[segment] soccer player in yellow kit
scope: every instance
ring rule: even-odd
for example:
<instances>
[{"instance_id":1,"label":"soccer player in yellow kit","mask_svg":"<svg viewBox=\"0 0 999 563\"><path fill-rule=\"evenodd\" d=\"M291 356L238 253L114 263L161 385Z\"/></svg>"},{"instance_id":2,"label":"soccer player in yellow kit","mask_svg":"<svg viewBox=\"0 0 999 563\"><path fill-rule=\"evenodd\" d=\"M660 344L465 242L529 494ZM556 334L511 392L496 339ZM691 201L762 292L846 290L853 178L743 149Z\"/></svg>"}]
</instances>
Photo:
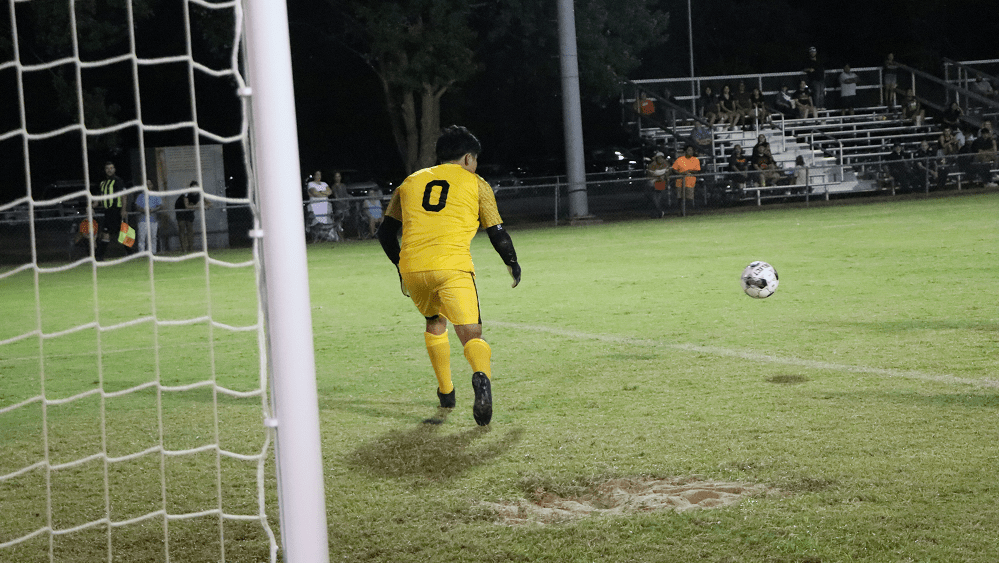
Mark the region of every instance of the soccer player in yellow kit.
<instances>
[{"instance_id":1,"label":"soccer player in yellow kit","mask_svg":"<svg viewBox=\"0 0 999 563\"><path fill-rule=\"evenodd\" d=\"M520 282L521 270L512 241L503 227L491 186L475 173L481 145L477 138L464 127L451 126L444 129L436 144L438 165L412 173L393 194L378 232L379 240L386 254L398 269L403 293L411 298L426 321L425 343L438 383L437 392L441 407L453 408L456 402L450 367L450 348L447 331L447 320L451 321L473 372L472 383L474 393L473 416L478 425L488 425L492 415L491 370L491 348L482 338L482 327L470 248L471 241L480 226L485 229L493 246L507 266L515 288Z\"/></svg>"}]
</instances>

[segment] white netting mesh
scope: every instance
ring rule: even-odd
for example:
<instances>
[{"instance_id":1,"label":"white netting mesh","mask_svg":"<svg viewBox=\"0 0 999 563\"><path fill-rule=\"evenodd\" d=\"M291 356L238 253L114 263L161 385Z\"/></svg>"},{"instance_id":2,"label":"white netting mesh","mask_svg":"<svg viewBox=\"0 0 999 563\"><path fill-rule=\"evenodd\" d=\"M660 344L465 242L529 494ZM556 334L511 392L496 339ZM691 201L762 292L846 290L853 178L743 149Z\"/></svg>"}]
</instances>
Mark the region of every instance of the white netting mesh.
<instances>
[{"instance_id":1,"label":"white netting mesh","mask_svg":"<svg viewBox=\"0 0 999 563\"><path fill-rule=\"evenodd\" d=\"M4 167L0 195L0 301L5 319L0 325L0 427L4 455L0 457L0 561L275 561L279 546L269 523L277 517L271 432L263 423L270 418L259 255L247 232L257 224L252 192L241 179L250 177L247 105L237 94L244 91L240 52L242 9L239 2L131 0L9 0L0 21L0 154ZM101 241L80 228L105 218L104 203L123 194L102 195L98 187L107 158L116 162L130 197L161 197L164 210L134 209L128 223L156 220L165 248L135 252L111 240L101 261ZM192 249L185 250L173 203L186 194L197 194Z\"/></svg>"}]
</instances>

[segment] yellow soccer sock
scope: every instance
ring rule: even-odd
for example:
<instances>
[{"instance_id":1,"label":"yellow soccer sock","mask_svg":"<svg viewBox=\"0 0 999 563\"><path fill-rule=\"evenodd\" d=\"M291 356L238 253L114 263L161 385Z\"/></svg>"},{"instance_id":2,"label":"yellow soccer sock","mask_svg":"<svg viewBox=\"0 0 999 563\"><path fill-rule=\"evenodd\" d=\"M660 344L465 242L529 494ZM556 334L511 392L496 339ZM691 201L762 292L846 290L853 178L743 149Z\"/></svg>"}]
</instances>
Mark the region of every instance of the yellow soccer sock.
<instances>
[{"instance_id":1,"label":"yellow soccer sock","mask_svg":"<svg viewBox=\"0 0 999 563\"><path fill-rule=\"evenodd\" d=\"M450 356L450 347L447 331L440 335L435 335L425 331L425 338L426 346L438 383L439 389L442 394L449 394L454 388L451 377Z\"/></svg>"},{"instance_id":2,"label":"yellow soccer sock","mask_svg":"<svg viewBox=\"0 0 999 563\"><path fill-rule=\"evenodd\" d=\"M480 338L476 338L468 341L464 346L464 354L470 365L473 372L481 372L485 373L487 377L491 379L491 348L485 341Z\"/></svg>"}]
</instances>

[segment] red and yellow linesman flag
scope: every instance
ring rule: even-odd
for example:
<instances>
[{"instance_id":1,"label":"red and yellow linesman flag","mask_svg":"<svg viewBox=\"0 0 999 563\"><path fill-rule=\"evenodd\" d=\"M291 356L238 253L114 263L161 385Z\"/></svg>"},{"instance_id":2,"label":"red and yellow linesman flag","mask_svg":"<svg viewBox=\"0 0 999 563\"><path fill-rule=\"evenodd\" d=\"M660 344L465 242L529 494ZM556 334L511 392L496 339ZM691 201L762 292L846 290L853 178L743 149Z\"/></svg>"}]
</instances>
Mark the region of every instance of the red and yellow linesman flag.
<instances>
[{"instance_id":1,"label":"red and yellow linesman flag","mask_svg":"<svg viewBox=\"0 0 999 563\"><path fill-rule=\"evenodd\" d=\"M126 222L121 222L120 232L118 238L118 242L130 248L134 245L136 233L134 229Z\"/></svg>"}]
</instances>

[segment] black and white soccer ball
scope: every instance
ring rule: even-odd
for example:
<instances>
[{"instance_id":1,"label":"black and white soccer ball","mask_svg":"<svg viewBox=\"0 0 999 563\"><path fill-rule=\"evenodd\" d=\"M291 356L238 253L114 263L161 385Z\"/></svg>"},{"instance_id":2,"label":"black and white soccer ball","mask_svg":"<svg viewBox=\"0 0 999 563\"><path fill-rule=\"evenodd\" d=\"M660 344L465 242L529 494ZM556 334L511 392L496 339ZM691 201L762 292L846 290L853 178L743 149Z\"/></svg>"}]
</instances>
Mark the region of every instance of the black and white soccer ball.
<instances>
[{"instance_id":1,"label":"black and white soccer ball","mask_svg":"<svg viewBox=\"0 0 999 563\"><path fill-rule=\"evenodd\" d=\"M754 261L744 269L741 278L741 283L744 292L751 297L759 299L766 298L774 294L778 287L779 283L778 274L774 267L765 262L759 261Z\"/></svg>"}]
</instances>

